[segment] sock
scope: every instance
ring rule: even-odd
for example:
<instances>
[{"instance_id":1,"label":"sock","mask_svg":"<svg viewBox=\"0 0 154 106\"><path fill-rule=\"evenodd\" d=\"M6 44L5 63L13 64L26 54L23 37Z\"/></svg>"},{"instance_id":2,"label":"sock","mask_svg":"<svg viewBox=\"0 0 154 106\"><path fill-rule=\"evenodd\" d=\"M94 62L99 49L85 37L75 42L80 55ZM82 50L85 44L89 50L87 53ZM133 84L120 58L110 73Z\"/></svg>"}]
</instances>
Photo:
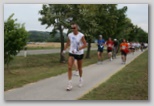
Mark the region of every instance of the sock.
<instances>
[{"instance_id":1,"label":"sock","mask_svg":"<svg viewBox=\"0 0 154 106\"><path fill-rule=\"evenodd\" d=\"M67 81L70 83L72 83L72 80Z\"/></svg>"},{"instance_id":2,"label":"sock","mask_svg":"<svg viewBox=\"0 0 154 106\"><path fill-rule=\"evenodd\" d=\"M83 80L81 76L80 78L81 82Z\"/></svg>"}]
</instances>

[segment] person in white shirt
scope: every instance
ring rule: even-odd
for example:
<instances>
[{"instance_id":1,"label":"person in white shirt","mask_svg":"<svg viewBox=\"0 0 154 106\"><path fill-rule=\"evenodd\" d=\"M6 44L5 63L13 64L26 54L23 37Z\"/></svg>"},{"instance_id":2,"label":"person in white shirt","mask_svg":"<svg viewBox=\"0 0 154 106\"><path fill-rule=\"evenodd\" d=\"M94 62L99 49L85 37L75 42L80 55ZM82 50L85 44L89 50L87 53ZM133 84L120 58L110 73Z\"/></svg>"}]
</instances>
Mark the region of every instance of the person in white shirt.
<instances>
[{"instance_id":1,"label":"person in white shirt","mask_svg":"<svg viewBox=\"0 0 154 106\"><path fill-rule=\"evenodd\" d=\"M132 47L132 54L134 55L135 50L135 46L136 46L135 42L132 42L131 49Z\"/></svg>"},{"instance_id":2,"label":"person in white shirt","mask_svg":"<svg viewBox=\"0 0 154 106\"><path fill-rule=\"evenodd\" d=\"M82 61L84 54L84 49L87 45L85 38L84 39L84 34L78 31L78 27L79 28L77 24L75 23L74 22L71 26L72 30L72 32L68 34L68 39L66 44L62 53L64 54L66 52L65 50L70 46L69 52L68 65L68 85L66 89L68 91L70 91L71 90L73 86L72 85L72 68L74 64L74 59L78 60L77 61L78 68L79 72L80 79L79 80L79 86L81 87L83 83L82 74Z\"/></svg>"}]
</instances>

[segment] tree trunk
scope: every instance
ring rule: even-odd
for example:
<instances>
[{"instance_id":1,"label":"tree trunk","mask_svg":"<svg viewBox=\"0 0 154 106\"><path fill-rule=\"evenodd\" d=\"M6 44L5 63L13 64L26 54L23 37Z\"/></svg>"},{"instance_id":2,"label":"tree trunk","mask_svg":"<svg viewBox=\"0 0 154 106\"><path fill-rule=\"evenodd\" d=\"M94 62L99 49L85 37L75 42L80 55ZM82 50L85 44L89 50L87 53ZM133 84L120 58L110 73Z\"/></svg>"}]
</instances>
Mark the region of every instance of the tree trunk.
<instances>
[{"instance_id":1,"label":"tree trunk","mask_svg":"<svg viewBox=\"0 0 154 106\"><path fill-rule=\"evenodd\" d=\"M91 39L89 39L88 42L88 46L86 56L85 58L87 59L90 58L90 54L91 44Z\"/></svg>"},{"instance_id":2,"label":"tree trunk","mask_svg":"<svg viewBox=\"0 0 154 106\"><path fill-rule=\"evenodd\" d=\"M64 40L63 31L60 25L60 34L61 44L60 57L60 61L61 63L65 63L65 57L61 54L64 48Z\"/></svg>"},{"instance_id":3,"label":"tree trunk","mask_svg":"<svg viewBox=\"0 0 154 106\"><path fill-rule=\"evenodd\" d=\"M6 63L6 67L7 73L9 73L10 75L11 72L9 68L9 62L10 62L8 57L8 62Z\"/></svg>"}]
</instances>

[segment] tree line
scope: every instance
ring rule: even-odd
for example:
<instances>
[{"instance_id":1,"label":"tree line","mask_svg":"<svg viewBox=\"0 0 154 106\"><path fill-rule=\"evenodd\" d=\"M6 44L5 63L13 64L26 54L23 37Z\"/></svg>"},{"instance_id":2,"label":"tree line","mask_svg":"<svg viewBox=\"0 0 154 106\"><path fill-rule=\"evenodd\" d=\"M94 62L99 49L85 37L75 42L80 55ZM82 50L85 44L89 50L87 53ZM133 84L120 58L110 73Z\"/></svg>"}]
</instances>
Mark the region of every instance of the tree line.
<instances>
[{"instance_id":1,"label":"tree line","mask_svg":"<svg viewBox=\"0 0 154 106\"><path fill-rule=\"evenodd\" d=\"M40 21L42 25L47 25L47 27L45 28L54 27L51 33L51 35L56 35L54 34L58 31L60 32L61 48L61 53L64 48L64 38L63 31L68 28L68 34L71 30L70 27L70 23L72 22L76 22L80 27L80 31L84 34L88 43L88 49L86 54L86 58L90 58L90 50L92 39L97 38L99 34L103 35L103 38L107 40L109 37L114 38L120 40L124 38L129 41L148 42L148 33L136 25L133 24L126 14L127 8L127 6L123 6L125 7L119 9L117 8L117 4L47 4L42 6L42 10L38 11L41 16L38 20ZM61 62L65 61L65 57L60 54L60 62Z\"/></svg>"},{"instance_id":2,"label":"tree line","mask_svg":"<svg viewBox=\"0 0 154 106\"><path fill-rule=\"evenodd\" d=\"M28 42L60 42L60 33L58 32L53 36L50 35L50 32L46 31L28 31L29 35L28 38ZM67 38L67 37L66 33L62 34L64 35L64 42L66 42Z\"/></svg>"}]
</instances>

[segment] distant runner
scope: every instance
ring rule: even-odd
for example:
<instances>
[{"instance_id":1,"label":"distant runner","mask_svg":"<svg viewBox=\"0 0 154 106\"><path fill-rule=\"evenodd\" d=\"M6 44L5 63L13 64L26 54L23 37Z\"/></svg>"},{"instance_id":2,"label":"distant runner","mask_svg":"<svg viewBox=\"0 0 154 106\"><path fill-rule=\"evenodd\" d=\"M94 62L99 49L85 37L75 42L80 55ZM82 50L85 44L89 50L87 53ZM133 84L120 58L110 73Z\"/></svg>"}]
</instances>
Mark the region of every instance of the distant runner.
<instances>
[{"instance_id":1,"label":"distant runner","mask_svg":"<svg viewBox=\"0 0 154 106\"><path fill-rule=\"evenodd\" d=\"M116 55L118 52L119 47L119 43L118 43L117 39L114 39L113 54L113 59L116 59Z\"/></svg>"},{"instance_id":2,"label":"distant runner","mask_svg":"<svg viewBox=\"0 0 154 106\"><path fill-rule=\"evenodd\" d=\"M102 35L99 35L99 39L97 41L98 50L97 51L98 60L98 64L101 64L103 60L102 55L104 48L105 41L106 40L102 39Z\"/></svg>"},{"instance_id":3,"label":"distant runner","mask_svg":"<svg viewBox=\"0 0 154 106\"><path fill-rule=\"evenodd\" d=\"M109 56L110 61L112 61L112 52L114 43L110 37L106 43L107 47L108 58Z\"/></svg>"},{"instance_id":4,"label":"distant runner","mask_svg":"<svg viewBox=\"0 0 154 106\"><path fill-rule=\"evenodd\" d=\"M128 51L129 53L128 44L124 38L123 41L120 45L121 54L122 64L126 64L126 59L127 55Z\"/></svg>"}]
</instances>

